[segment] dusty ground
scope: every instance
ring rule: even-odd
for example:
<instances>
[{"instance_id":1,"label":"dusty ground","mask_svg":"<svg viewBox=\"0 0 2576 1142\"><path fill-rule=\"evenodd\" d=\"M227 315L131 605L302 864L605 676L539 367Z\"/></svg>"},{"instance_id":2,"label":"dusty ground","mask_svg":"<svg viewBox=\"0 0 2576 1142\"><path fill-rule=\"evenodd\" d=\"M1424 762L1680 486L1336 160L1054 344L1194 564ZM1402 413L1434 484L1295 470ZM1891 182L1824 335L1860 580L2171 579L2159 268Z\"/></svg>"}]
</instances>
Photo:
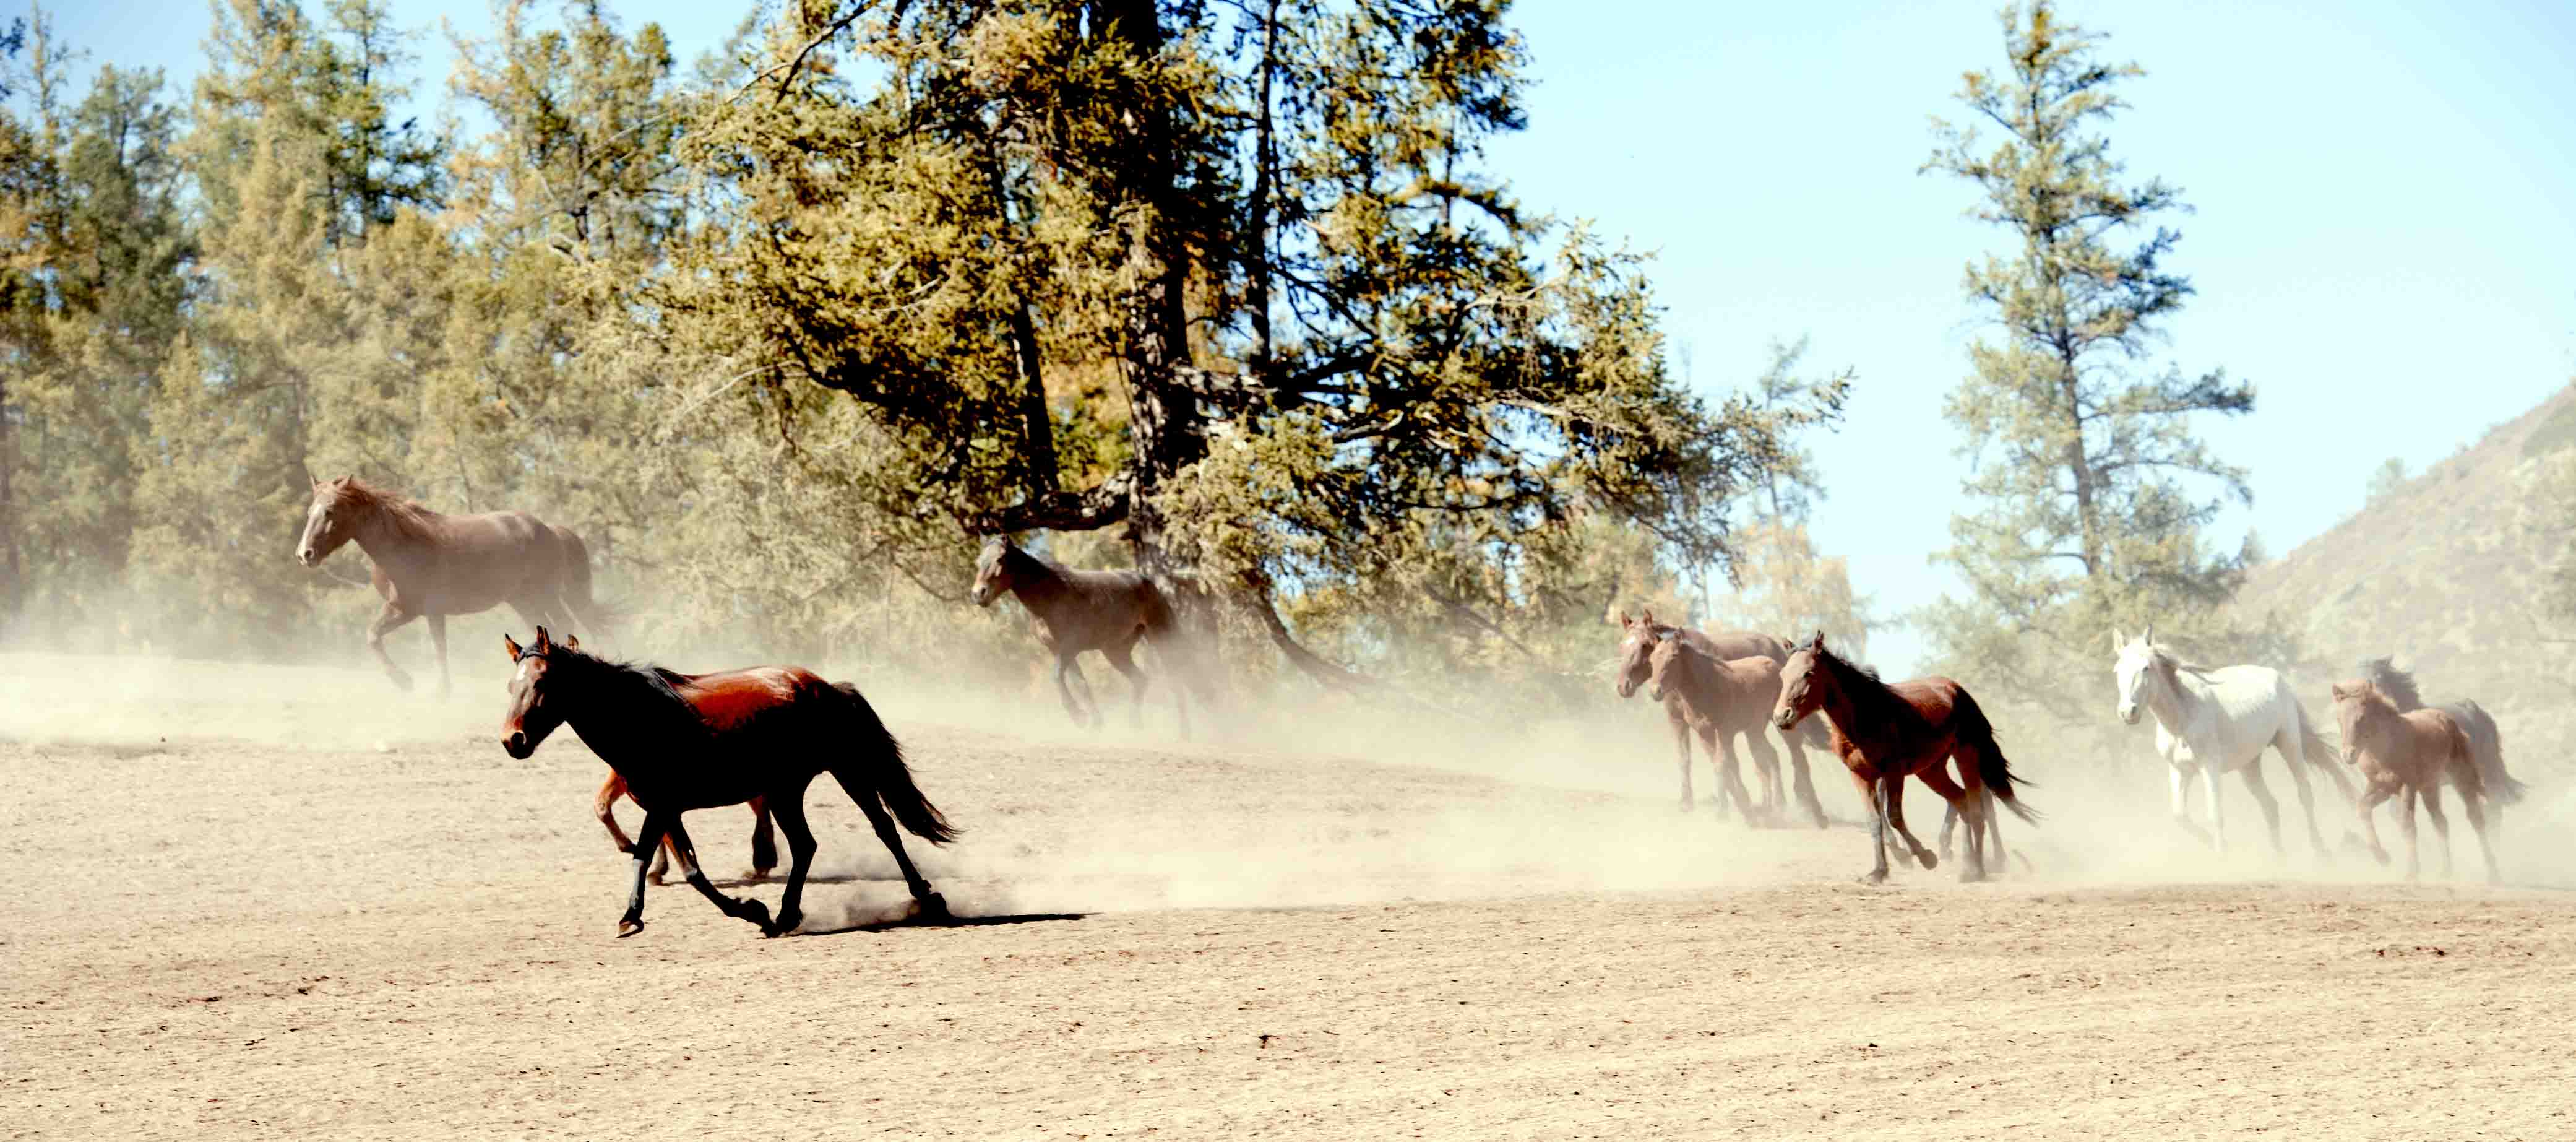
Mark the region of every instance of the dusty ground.
<instances>
[{"instance_id":1,"label":"dusty ground","mask_svg":"<svg viewBox=\"0 0 2576 1142\"><path fill-rule=\"evenodd\" d=\"M1671 806L1671 768L1646 725L1473 744L1363 744L1344 719L1280 724L1257 741L1187 747L1150 734L1071 735L1049 706L1028 706L1010 734L954 728L881 697L929 792L969 834L924 862L960 913L1016 922L849 930L766 942L678 887L653 894L643 936L611 939L625 869L587 809L603 768L566 734L522 764L498 750L499 673L470 673L451 702L397 698L363 673L0 657L0 854L15 874L0 916L0 1136L27 1137L669 1136L1522 1138L1784 1136L1892 1129L1899 1138L2192 1138L2254 1133L2338 1139L2576 1138L2576 898L2567 891L2564 814L2522 813L2504 887L2401 884L2352 862L2273 861L2249 829L2228 858L2193 852L2129 792L2087 792L2084 771L2025 756L2047 823L2014 831L2036 870L1999 884L1959 886L1946 868L1860 888L1867 843L1856 830L1754 832ZM904 896L854 808L820 788L811 797L830 881L808 893L815 928L875 919ZM713 869L742 866L747 812L692 819ZM1851 817L1858 798L1826 779L1827 808Z\"/></svg>"}]
</instances>

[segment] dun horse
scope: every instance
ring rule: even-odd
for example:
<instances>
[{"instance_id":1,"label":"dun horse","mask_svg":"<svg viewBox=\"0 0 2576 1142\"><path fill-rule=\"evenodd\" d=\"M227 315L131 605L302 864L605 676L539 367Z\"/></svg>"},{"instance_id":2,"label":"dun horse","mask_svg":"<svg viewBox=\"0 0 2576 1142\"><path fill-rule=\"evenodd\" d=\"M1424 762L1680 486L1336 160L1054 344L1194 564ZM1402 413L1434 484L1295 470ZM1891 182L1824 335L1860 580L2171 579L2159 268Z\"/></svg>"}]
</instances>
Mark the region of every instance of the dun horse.
<instances>
[{"instance_id":1,"label":"dun horse","mask_svg":"<svg viewBox=\"0 0 2576 1142\"><path fill-rule=\"evenodd\" d=\"M353 539L372 561L372 586L385 601L366 638L395 685L408 690L413 680L384 650L384 635L416 618L425 619L438 658L440 695L450 692L445 625L447 616L479 613L507 602L530 624L548 624L569 631L579 622L597 630L606 616L592 597L587 547L576 533L516 511L449 517L346 475L332 482L314 480L308 515L295 555L305 567L314 567Z\"/></svg>"},{"instance_id":2,"label":"dun horse","mask_svg":"<svg viewBox=\"0 0 2576 1142\"><path fill-rule=\"evenodd\" d=\"M2358 804L2373 855L2384 864L2390 859L2379 839L2372 810L2380 803L2403 793L2398 813L2409 851L2408 879L2415 879L2420 871L2414 810L2419 801L2432 821L2442 853L2445 877L2454 872L2446 818L2440 806L2439 788L2446 781L2455 788L2482 849L2491 883L2500 877L2484 810L2486 794L2468 735L2457 718L2444 710L2421 709L2403 713L2368 680L2354 680L2331 688L2348 761L2359 767L2367 787Z\"/></svg>"},{"instance_id":3,"label":"dun horse","mask_svg":"<svg viewBox=\"0 0 2576 1142\"><path fill-rule=\"evenodd\" d=\"M2472 752L2490 800L2487 810L2491 830L2502 831L2503 806L2520 802L2528 789L2507 772L2502 756L2501 735L2495 719L2476 702L2464 699L2435 707L2457 719L2469 739ZM2396 669L2390 657L2363 660L2362 675L2402 713L2427 708L2410 673Z\"/></svg>"},{"instance_id":4,"label":"dun horse","mask_svg":"<svg viewBox=\"0 0 2576 1142\"><path fill-rule=\"evenodd\" d=\"M1988 867L1988 845L1994 801L1999 800L2028 823L2037 816L2019 802L2014 788L2024 782L2011 772L1985 714L1966 690L1953 680L1939 676L1891 684L1831 653L1820 630L1806 644L1793 651L1782 669L1782 690L1771 719L1784 733L1820 711L1830 719L1833 746L1873 809L1873 869L1865 879L1880 884L1888 875L1887 845L1890 826L1925 870L1937 866L1936 856L1907 831L1902 814L1902 782L1909 774L1943 797L1966 823L1968 863L1961 880L1982 880ZM1954 759L1961 780L1954 782L1942 763Z\"/></svg>"},{"instance_id":5,"label":"dun horse","mask_svg":"<svg viewBox=\"0 0 2576 1142\"><path fill-rule=\"evenodd\" d=\"M1656 623L1651 610L1632 620L1623 610L1614 619L1623 632L1616 672L1616 692L1624 699L1650 680L1652 656L1664 640L1673 639L1718 663L1759 657L1772 659L1776 686L1776 664L1786 660L1790 650L1782 640L1753 632L1732 631L1709 634L1689 628ZM1796 796L1819 829L1828 823L1815 794L1804 745L1828 748L1830 739L1821 727L1810 724L1795 732L1784 731ZM1787 811L1779 789L1779 762L1758 721L1731 724L1740 729L1766 783L1765 811L1778 817ZM1674 738L1681 779L1681 807L1688 811L1694 804L1691 771L1693 726L1677 695L1661 700ZM1722 765L1720 775L1741 790L1730 750L1721 757L1722 742L1738 730L1728 728L1706 747L1713 764ZM1739 808L1750 821L1755 814L1739 800Z\"/></svg>"},{"instance_id":6,"label":"dun horse","mask_svg":"<svg viewBox=\"0 0 2576 1142\"><path fill-rule=\"evenodd\" d=\"M789 933L801 924L801 893L817 846L805 816L803 797L814 776L828 771L859 806L893 856L922 917L945 918L947 905L911 863L896 826L938 844L957 834L917 788L896 741L855 687L828 682L798 667L764 667L693 676L595 658L568 644L557 645L541 627L525 649L505 635L504 644L517 665L501 743L511 758L526 759L557 726L569 724L587 746L622 775L647 813L634 848L632 889L617 934L640 932L649 851L669 836L687 882L727 915L753 923L768 937ZM698 868L681 817L685 811L740 803L755 797L764 798L788 842L791 864L780 912L774 920L763 902L721 895Z\"/></svg>"},{"instance_id":7,"label":"dun horse","mask_svg":"<svg viewBox=\"0 0 2576 1142\"><path fill-rule=\"evenodd\" d=\"M1161 653L1161 664L1176 676L1172 688L1181 735L1190 734L1184 690L1194 690L1205 708L1214 682L1203 673L1168 600L1149 578L1137 572L1072 570L1029 554L1003 535L989 537L980 552L970 596L977 607L988 606L1005 592L1014 594L1031 615L1038 641L1057 658L1055 676L1065 708L1077 724L1101 725L1102 714L1076 659L1083 653L1097 649L1131 684L1131 722L1141 724L1142 702L1151 680L1134 664L1132 652L1139 639L1150 640Z\"/></svg>"},{"instance_id":8,"label":"dun horse","mask_svg":"<svg viewBox=\"0 0 2576 1142\"><path fill-rule=\"evenodd\" d=\"M2275 852L2282 851L2278 804L2263 780L2259 759L2267 746L2279 752L2287 765L2316 851L2321 857L2329 851L2317 825L2306 767L2321 769L2348 801L2354 796L2349 780L2331 763L2332 753L2278 670L2247 664L2211 669L2181 662L2153 641L2151 624L2135 641L2113 631L2118 657L2113 667L2118 691L2117 715L2124 724L2136 725L2143 709L2157 720L2157 751L2169 764L2172 815L2181 827L2223 852L2226 848L2220 778L2226 773L2238 773L2264 813ZM2205 831L2191 817L2187 803L2193 771L2202 779L2212 820Z\"/></svg>"}]
</instances>

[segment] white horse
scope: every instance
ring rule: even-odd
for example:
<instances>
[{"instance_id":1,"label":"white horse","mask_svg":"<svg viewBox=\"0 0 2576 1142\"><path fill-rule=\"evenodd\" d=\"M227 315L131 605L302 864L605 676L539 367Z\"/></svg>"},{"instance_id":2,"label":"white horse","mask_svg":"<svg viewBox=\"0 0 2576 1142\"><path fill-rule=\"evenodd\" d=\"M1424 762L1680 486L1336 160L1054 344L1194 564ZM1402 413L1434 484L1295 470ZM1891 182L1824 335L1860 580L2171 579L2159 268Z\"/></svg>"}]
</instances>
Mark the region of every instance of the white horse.
<instances>
[{"instance_id":1,"label":"white horse","mask_svg":"<svg viewBox=\"0 0 2576 1142\"><path fill-rule=\"evenodd\" d=\"M2119 718L2126 724L2137 724L2141 707L2153 713L2158 725L2157 749L2170 766L2172 811L2177 824L2224 852L2225 842L2220 776L2237 772L2264 812L2276 853L2282 850L2278 804L2263 780L2258 762L2266 745L2276 749L2287 762L2314 846L2321 856L2329 851L2317 825L2305 764L2322 769L2350 803L2355 793L2336 760L2338 752L2321 737L2279 671L2249 664L2210 669L2183 663L2152 641L2152 625L2134 641L2114 631ZM2203 777L2212 825L2205 831L2189 816L2189 779L2194 769Z\"/></svg>"}]
</instances>

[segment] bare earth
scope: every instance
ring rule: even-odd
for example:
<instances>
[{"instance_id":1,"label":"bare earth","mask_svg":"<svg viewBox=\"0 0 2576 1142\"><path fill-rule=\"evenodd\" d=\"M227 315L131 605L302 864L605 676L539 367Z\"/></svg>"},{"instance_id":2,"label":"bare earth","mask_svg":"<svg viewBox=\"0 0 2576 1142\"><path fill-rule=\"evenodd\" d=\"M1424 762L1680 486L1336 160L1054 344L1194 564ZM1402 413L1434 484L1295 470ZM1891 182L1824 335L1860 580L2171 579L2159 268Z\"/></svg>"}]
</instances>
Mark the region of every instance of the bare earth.
<instances>
[{"instance_id":1,"label":"bare earth","mask_svg":"<svg viewBox=\"0 0 2576 1142\"><path fill-rule=\"evenodd\" d=\"M396 696L375 676L331 670L0 656L0 854L16 875L0 914L0 1137L641 1136L1697 1138L1893 1132L1893 1138L2576 1138L2576 928L2563 813L2529 807L2513 821L2505 888L2442 881L2429 845L2423 886L2349 857L2272 859L2249 802L2229 805L2235 852L2197 853L2164 822L2157 773L2134 795L2087 795L2088 766L2017 749L2047 822L2010 831L2034 871L1963 887L1945 867L1862 888L1868 841L1857 829L1757 831L1671 805L1672 770L1650 713L1594 731L1371 747L1335 712L1212 745L1169 741L1165 705L1140 730L1078 735L1038 697L1009 707L1010 734L953 728L958 713L878 695L929 793L968 834L948 851L912 842L958 913L1008 922L856 928L902 911L903 889L855 809L825 782L809 796L823 848L808 935L767 941L679 887L654 890L642 936L612 939L627 867L588 814L602 766L567 733L521 764L498 749L499 673L468 673L452 701ZM725 809L691 818L712 870L742 868L749 814ZM1818 773L1828 809L1852 818L1860 804L1837 772ZM1918 833L1939 825L1929 798L1916 794ZM2320 806L2330 836L2349 810Z\"/></svg>"}]
</instances>

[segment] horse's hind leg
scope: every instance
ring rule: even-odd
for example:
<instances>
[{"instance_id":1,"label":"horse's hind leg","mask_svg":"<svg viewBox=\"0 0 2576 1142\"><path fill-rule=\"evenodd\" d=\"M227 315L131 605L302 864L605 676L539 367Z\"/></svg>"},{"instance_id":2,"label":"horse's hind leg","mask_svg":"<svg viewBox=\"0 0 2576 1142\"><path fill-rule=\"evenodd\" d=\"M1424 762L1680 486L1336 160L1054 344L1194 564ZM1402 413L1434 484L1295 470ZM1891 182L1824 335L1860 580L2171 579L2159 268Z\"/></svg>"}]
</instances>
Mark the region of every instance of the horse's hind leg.
<instances>
[{"instance_id":1,"label":"horse's hind leg","mask_svg":"<svg viewBox=\"0 0 2576 1142\"><path fill-rule=\"evenodd\" d=\"M780 933L766 905L756 899L727 897L713 886L695 861L693 845L675 813L667 833L680 853L686 882L727 916L752 923L760 928L764 935L774 936Z\"/></svg>"},{"instance_id":2,"label":"horse's hind leg","mask_svg":"<svg viewBox=\"0 0 2576 1142\"><path fill-rule=\"evenodd\" d=\"M1731 736L1712 730L1702 735L1702 745L1710 757L1719 778L1724 795L1731 797L1744 824L1750 827L1758 827L1763 813L1755 804L1740 776L1740 767L1732 747Z\"/></svg>"},{"instance_id":3,"label":"horse's hind leg","mask_svg":"<svg viewBox=\"0 0 2576 1142\"><path fill-rule=\"evenodd\" d=\"M452 682L448 661L446 618L445 614L431 613L423 616L436 656L439 672L438 696L443 699L452 694Z\"/></svg>"},{"instance_id":4,"label":"horse's hind leg","mask_svg":"<svg viewBox=\"0 0 2576 1142\"><path fill-rule=\"evenodd\" d=\"M2420 878L2420 854L2416 818L2416 809L2420 796L2416 789L2409 787L2403 794L2399 804L2401 831L2408 848L2407 879L2411 882Z\"/></svg>"},{"instance_id":5,"label":"horse's hind leg","mask_svg":"<svg viewBox=\"0 0 2576 1142\"><path fill-rule=\"evenodd\" d=\"M1812 781L1809 764L1796 732L1792 731L1784 736L1794 787L1795 794L1812 819L1815 826L1821 830L1829 825Z\"/></svg>"},{"instance_id":6,"label":"horse's hind leg","mask_svg":"<svg viewBox=\"0 0 2576 1142\"><path fill-rule=\"evenodd\" d=\"M614 802L628 792L622 774L613 769L595 797L595 813L621 853L631 853L634 849L633 842L621 829L613 812Z\"/></svg>"},{"instance_id":7,"label":"horse's hind leg","mask_svg":"<svg viewBox=\"0 0 2576 1142\"><path fill-rule=\"evenodd\" d=\"M2268 788L2261 772L2260 756L2239 773L2243 782L2265 817L2270 837L2276 856L2287 857L2280 830L2280 814L2277 800ZM2297 766L2293 763L2293 773Z\"/></svg>"},{"instance_id":8,"label":"horse's hind leg","mask_svg":"<svg viewBox=\"0 0 2576 1142\"><path fill-rule=\"evenodd\" d=\"M1669 728L1673 738L1678 758L1681 793L1680 808L1683 812L1691 812L1695 805L1692 777L1692 762L1691 731L1677 707L1668 704L1666 709Z\"/></svg>"},{"instance_id":9,"label":"horse's hind leg","mask_svg":"<svg viewBox=\"0 0 2576 1142\"><path fill-rule=\"evenodd\" d=\"M1142 728L1142 705L1151 680L1132 661L1133 640L1123 644L1113 643L1101 649L1112 667L1126 678L1131 685L1131 727ZM1181 687L1174 686L1176 693Z\"/></svg>"},{"instance_id":10,"label":"horse's hind leg","mask_svg":"<svg viewBox=\"0 0 2576 1142\"><path fill-rule=\"evenodd\" d=\"M2441 791L2439 786L2429 786L2422 790L2421 797L2423 808L2433 827L2440 853L2444 879L2454 879L2456 874L2446 816L2440 804Z\"/></svg>"},{"instance_id":11,"label":"horse's hind leg","mask_svg":"<svg viewBox=\"0 0 2576 1142\"><path fill-rule=\"evenodd\" d=\"M2329 850L2316 821L2314 797L2307 768L2310 761L2305 755L2305 746L2297 726L2283 731L2275 738L2275 748L2287 762L2293 784L2311 839L2312 846L2320 857L2327 856ZM2279 844L2276 834L2276 849Z\"/></svg>"},{"instance_id":12,"label":"horse's hind leg","mask_svg":"<svg viewBox=\"0 0 2576 1142\"><path fill-rule=\"evenodd\" d=\"M1786 821L1786 795L1781 779L1779 758L1766 739L1760 723L1743 733L1748 751L1752 754L1755 768L1764 785L1763 806L1766 816L1776 823Z\"/></svg>"},{"instance_id":13,"label":"horse's hind leg","mask_svg":"<svg viewBox=\"0 0 2576 1142\"><path fill-rule=\"evenodd\" d=\"M910 893L919 905L923 916L937 918L947 915L946 904L917 870L904 848L895 822L884 807L875 787L846 769L836 768L830 772L867 817L879 838L893 856Z\"/></svg>"},{"instance_id":14,"label":"horse's hind leg","mask_svg":"<svg viewBox=\"0 0 2576 1142\"><path fill-rule=\"evenodd\" d=\"M777 864L777 849L772 827L772 810L766 797L752 797L748 804L755 814L755 828L751 839L752 867L745 878L754 881L766 881Z\"/></svg>"},{"instance_id":15,"label":"horse's hind leg","mask_svg":"<svg viewBox=\"0 0 2576 1142\"><path fill-rule=\"evenodd\" d=\"M1964 880L1982 879L1983 874L1981 855L1983 841L1980 822L1973 812L1973 807L1962 805L1969 793L1949 776L1947 764L1937 761L1916 773L1916 778L1926 787L1944 799L1950 811L1965 821L1968 831L1966 850L1969 864L1962 874ZM1928 870L1937 867L1938 861L1932 851L1914 838L1905 828L1901 800L1895 807L1893 822L1899 834L1913 850L1922 868ZM1961 770L1972 771L1973 758L1961 758Z\"/></svg>"},{"instance_id":16,"label":"horse's hind leg","mask_svg":"<svg viewBox=\"0 0 2576 1142\"><path fill-rule=\"evenodd\" d=\"M2468 818L2482 850L2489 883L2498 883L2501 879L2495 848L2493 823L2488 816L2496 812L2495 803L2482 795L2474 796L2464 794L2462 798L2464 815Z\"/></svg>"}]
</instances>

